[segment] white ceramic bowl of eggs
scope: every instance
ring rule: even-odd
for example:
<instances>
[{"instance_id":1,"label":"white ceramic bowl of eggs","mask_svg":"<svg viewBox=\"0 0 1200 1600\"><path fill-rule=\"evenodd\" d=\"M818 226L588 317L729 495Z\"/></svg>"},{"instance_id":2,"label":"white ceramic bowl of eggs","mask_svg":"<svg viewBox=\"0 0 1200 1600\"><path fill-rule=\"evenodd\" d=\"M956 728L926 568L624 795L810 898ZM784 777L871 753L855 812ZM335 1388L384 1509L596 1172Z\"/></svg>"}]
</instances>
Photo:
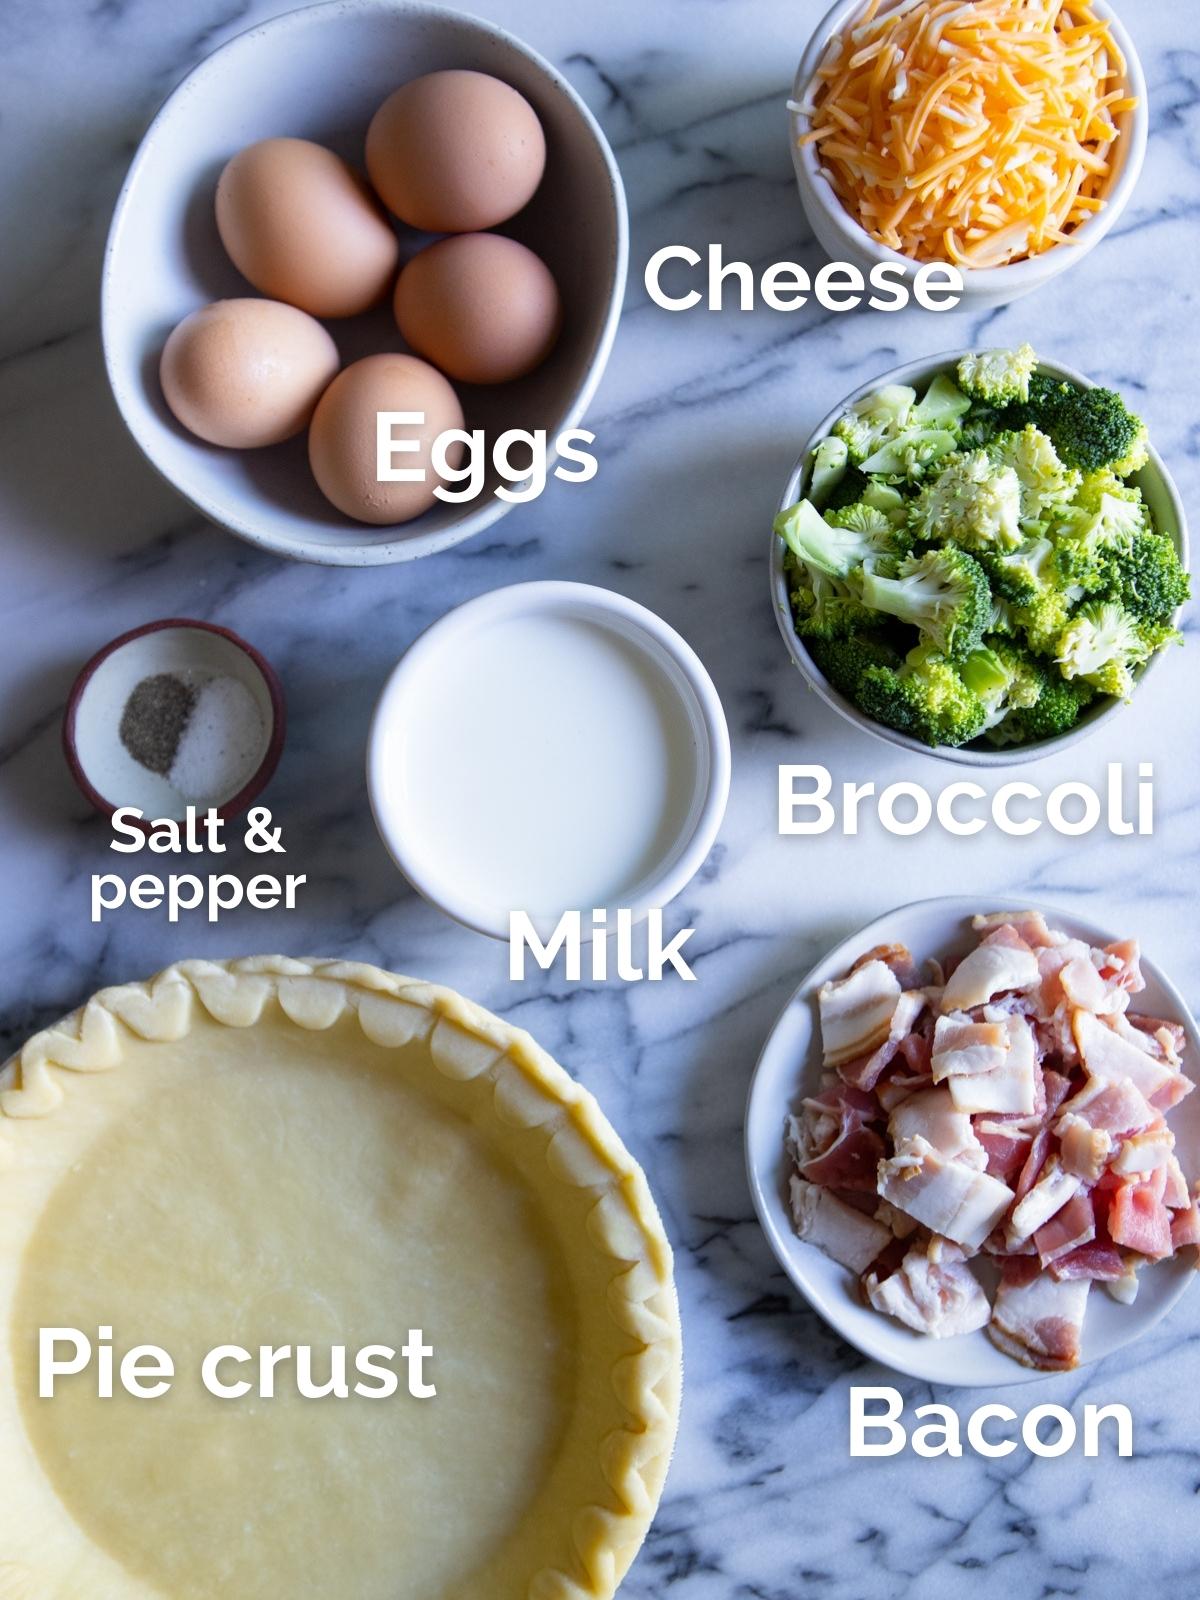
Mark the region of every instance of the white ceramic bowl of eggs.
<instances>
[{"instance_id":1,"label":"white ceramic bowl of eggs","mask_svg":"<svg viewBox=\"0 0 1200 1600\"><path fill-rule=\"evenodd\" d=\"M383 564L432 553L474 535L511 508L493 465L471 501L431 499L438 472L428 456L435 435L465 425L493 441L506 430L544 430L550 442L579 424L603 372L619 318L627 261L627 215L618 169L597 123L564 78L527 46L492 24L416 0L342 0L282 15L237 37L200 64L170 96L143 139L116 205L103 271L102 330L106 368L121 415L149 461L203 514L249 542L288 557L342 565ZM376 482L377 411L422 412L424 425L396 425L397 465L426 467L424 484Z\"/></svg>"}]
</instances>

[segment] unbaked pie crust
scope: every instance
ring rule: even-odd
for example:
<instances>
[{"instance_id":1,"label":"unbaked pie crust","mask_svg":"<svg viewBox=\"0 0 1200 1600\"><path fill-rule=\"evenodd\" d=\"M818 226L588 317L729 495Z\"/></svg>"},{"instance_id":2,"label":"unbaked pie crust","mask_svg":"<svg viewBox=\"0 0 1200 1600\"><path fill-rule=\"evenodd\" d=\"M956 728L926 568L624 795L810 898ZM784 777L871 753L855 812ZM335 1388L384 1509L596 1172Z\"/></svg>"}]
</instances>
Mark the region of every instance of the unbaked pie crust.
<instances>
[{"instance_id":1,"label":"unbaked pie crust","mask_svg":"<svg viewBox=\"0 0 1200 1600\"><path fill-rule=\"evenodd\" d=\"M680 1334L669 1247L643 1175L589 1096L526 1035L451 992L359 964L266 957L227 962L183 961L147 983L107 989L29 1043L0 1073L0 1600L609 1600L643 1540L659 1499L676 1429L681 1373ZM199 1384L200 1358L216 1344L311 1344L319 1381L332 1344L401 1346L409 1326L424 1329L437 1398L416 1401L402 1388L388 1400L299 1399L285 1383L272 1400L219 1401ZM63 1379L54 1400L36 1399L36 1329L75 1326L91 1336L111 1324L116 1355L141 1342L170 1351L178 1377L162 1399L97 1398L94 1377Z\"/></svg>"}]
</instances>

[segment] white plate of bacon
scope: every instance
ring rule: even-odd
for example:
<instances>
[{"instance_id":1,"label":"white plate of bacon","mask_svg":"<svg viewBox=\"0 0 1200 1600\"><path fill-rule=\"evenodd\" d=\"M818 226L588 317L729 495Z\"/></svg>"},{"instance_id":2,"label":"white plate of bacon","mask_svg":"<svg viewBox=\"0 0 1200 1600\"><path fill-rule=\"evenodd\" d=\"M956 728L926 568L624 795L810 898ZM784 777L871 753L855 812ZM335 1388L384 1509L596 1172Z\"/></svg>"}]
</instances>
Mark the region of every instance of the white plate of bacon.
<instances>
[{"instance_id":1,"label":"white plate of bacon","mask_svg":"<svg viewBox=\"0 0 1200 1600\"><path fill-rule=\"evenodd\" d=\"M1069 914L1011 902L953 897L920 902L892 911L839 945L803 980L769 1035L752 1080L746 1122L746 1161L756 1210L775 1254L795 1286L845 1339L891 1368L933 1382L982 1387L1019 1382L1093 1362L1130 1343L1161 1319L1186 1289L1200 1257L1200 1094L1191 1095L1200 1037L1181 995L1132 940Z\"/></svg>"}]
</instances>

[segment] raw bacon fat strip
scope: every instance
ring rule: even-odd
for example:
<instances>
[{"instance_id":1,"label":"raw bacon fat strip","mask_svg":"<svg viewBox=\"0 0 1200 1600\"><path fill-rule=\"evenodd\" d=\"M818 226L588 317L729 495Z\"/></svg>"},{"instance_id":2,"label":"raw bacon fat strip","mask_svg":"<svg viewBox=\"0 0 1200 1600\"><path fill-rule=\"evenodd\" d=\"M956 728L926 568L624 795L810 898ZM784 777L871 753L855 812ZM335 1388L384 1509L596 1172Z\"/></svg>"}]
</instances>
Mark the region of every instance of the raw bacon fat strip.
<instances>
[{"instance_id":1,"label":"raw bacon fat strip","mask_svg":"<svg viewBox=\"0 0 1200 1600\"><path fill-rule=\"evenodd\" d=\"M987 1332L996 1346L1024 1365L1044 1371L1071 1371L1079 1363L1082 1326L1090 1284L1088 1278L1056 1280L1052 1275L1041 1271L1024 1283L1002 1277Z\"/></svg>"},{"instance_id":2,"label":"raw bacon fat strip","mask_svg":"<svg viewBox=\"0 0 1200 1600\"><path fill-rule=\"evenodd\" d=\"M1065 1171L1057 1157L1052 1157L1046 1164L1042 1175L1029 1191L1014 1205L1007 1235L1010 1246L1020 1243L1031 1237L1080 1191L1081 1185L1079 1178Z\"/></svg>"},{"instance_id":3,"label":"raw bacon fat strip","mask_svg":"<svg viewBox=\"0 0 1200 1600\"><path fill-rule=\"evenodd\" d=\"M1064 1115L1055 1128L1060 1141L1062 1163L1065 1170L1089 1185L1096 1183L1103 1174L1113 1148L1112 1134L1102 1128L1093 1128L1084 1118L1073 1115Z\"/></svg>"},{"instance_id":4,"label":"raw bacon fat strip","mask_svg":"<svg viewBox=\"0 0 1200 1600\"><path fill-rule=\"evenodd\" d=\"M878 1190L881 1197L931 1230L976 1252L1011 1204L1012 1192L1002 1183L976 1168L942 1157L925 1138L917 1136L892 1158L880 1162Z\"/></svg>"},{"instance_id":5,"label":"raw bacon fat strip","mask_svg":"<svg viewBox=\"0 0 1200 1600\"><path fill-rule=\"evenodd\" d=\"M950 1077L990 1072L1004 1065L1010 1046L1009 1034L1002 1023L978 1023L962 1012L938 1017L935 1027L931 1062L933 1082L940 1083Z\"/></svg>"},{"instance_id":6,"label":"raw bacon fat strip","mask_svg":"<svg viewBox=\"0 0 1200 1600\"><path fill-rule=\"evenodd\" d=\"M1011 927L1027 946L1035 950L1053 947L1064 942L1064 936L1048 927L1041 911L1030 910L1018 913L1003 912L987 914L976 914L972 919L972 929L985 935L1001 928Z\"/></svg>"},{"instance_id":7,"label":"raw bacon fat strip","mask_svg":"<svg viewBox=\"0 0 1200 1600\"><path fill-rule=\"evenodd\" d=\"M1103 206L1121 114L1137 105L1127 94L1124 62L1107 23L1098 19L1086 0L869 0L830 41L801 109L808 123L800 145L816 144L822 171L847 212L878 242L916 261L945 260L970 269L987 269L1034 256L1068 240L1075 229Z\"/></svg>"},{"instance_id":8,"label":"raw bacon fat strip","mask_svg":"<svg viewBox=\"0 0 1200 1600\"><path fill-rule=\"evenodd\" d=\"M988 935L987 939L960 962L944 986L938 1006L942 1015L966 1011L986 1004L996 996L1009 991L1027 991L1039 982L1041 975L1037 956L1018 938L1011 944L1003 940L1003 935L1010 930L1002 928Z\"/></svg>"},{"instance_id":9,"label":"raw bacon fat strip","mask_svg":"<svg viewBox=\"0 0 1200 1600\"><path fill-rule=\"evenodd\" d=\"M1089 1012L1076 1009L1072 1015L1072 1028L1081 1058L1090 1077L1108 1082L1128 1081L1152 1104L1159 1093L1167 1089L1177 1075L1166 1063L1158 1061Z\"/></svg>"},{"instance_id":10,"label":"raw bacon fat strip","mask_svg":"<svg viewBox=\"0 0 1200 1600\"><path fill-rule=\"evenodd\" d=\"M862 1285L868 1301L876 1309L894 1317L918 1333L941 1339L975 1331L987 1325L992 1310L960 1247L934 1235L925 1246L915 1245L904 1257L899 1269L884 1278L869 1272Z\"/></svg>"},{"instance_id":11,"label":"raw bacon fat strip","mask_svg":"<svg viewBox=\"0 0 1200 1600\"><path fill-rule=\"evenodd\" d=\"M958 1108L971 1114L994 1113L1028 1116L1035 1112L1037 1099L1037 1064L1036 1043L1030 1026L1022 1017L1009 1016L1002 1025L1007 1039L1007 1046L1000 1065L986 1072L950 1077L948 1083L952 1099Z\"/></svg>"},{"instance_id":12,"label":"raw bacon fat strip","mask_svg":"<svg viewBox=\"0 0 1200 1600\"><path fill-rule=\"evenodd\" d=\"M987 1154L975 1133L969 1115L956 1109L947 1088L932 1088L908 1097L891 1113L888 1128L897 1156L912 1150L917 1139L926 1140L942 1159L961 1163L981 1171L987 1167Z\"/></svg>"},{"instance_id":13,"label":"raw bacon fat strip","mask_svg":"<svg viewBox=\"0 0 1200 1600\"><path fill-rule=\"evenodd\" d=\"M790 1179L790 1201L793 1224L798 1237L815 1245L834 1260L858 1275L864 1274L893 1238L889 1228L840 1201L826 1189L795 1176Z\"/></svg>"},{"instance_id":14,"label":"raw bacon fat strip","mask_svg":"<svg viewBox=\"0 0 1200 1600\"><path fill-rule=\"evenodd\" d=\"M845 979L824 984L817 995L825 1062L833 1067L871 1053L888 1040L902 991L899 982L889 966L881 960L872 960L855 970Z\"/></svg>"},{"instance_id":15,"label":"raw bacon fat strip","mask_svg":"<svg viewBox=\"0 0 1200 1600\"><path fill-rule=\"evenodd\" d=\"M919 991L906 991L901 993L891 1020L888 1036L882 1044L862 1055L836 1063L836 1070L847 1083L869 1092L876 1087L880 1079L898 1056L911 1057L910 1046L925 1042L911 1031L927 1004L925 995Z\"/></svg>"}]
</instances>

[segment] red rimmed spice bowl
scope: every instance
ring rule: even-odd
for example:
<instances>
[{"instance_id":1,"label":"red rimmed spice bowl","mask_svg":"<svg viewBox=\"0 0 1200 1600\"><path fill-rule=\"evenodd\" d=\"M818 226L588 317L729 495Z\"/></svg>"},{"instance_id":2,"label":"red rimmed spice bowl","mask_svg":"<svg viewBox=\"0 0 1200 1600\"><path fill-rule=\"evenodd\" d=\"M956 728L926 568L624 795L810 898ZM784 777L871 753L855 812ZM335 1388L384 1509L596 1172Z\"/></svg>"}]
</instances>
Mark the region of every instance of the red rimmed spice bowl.
<instances>
[{"instance_id":1,"label":"red rimmed spice bowl","mask_svg":"<svg viewBox=\"0 0 1200 1600\"><path fill-rule=\"evenodd\" d=\"M223 819L239 815L258 797L276 770L285 738L286 714L283 687L273 668L253 646L228 629L203 621L172 617L144 624L114 639L84 664L69 694L63 726L63 750L75 783L97 810L110 816L120 807L137 807L145 818L185 819L189 806L200 812L213 807Z\"/></svg>"}]
</instances>

